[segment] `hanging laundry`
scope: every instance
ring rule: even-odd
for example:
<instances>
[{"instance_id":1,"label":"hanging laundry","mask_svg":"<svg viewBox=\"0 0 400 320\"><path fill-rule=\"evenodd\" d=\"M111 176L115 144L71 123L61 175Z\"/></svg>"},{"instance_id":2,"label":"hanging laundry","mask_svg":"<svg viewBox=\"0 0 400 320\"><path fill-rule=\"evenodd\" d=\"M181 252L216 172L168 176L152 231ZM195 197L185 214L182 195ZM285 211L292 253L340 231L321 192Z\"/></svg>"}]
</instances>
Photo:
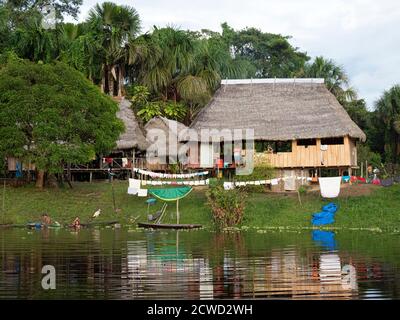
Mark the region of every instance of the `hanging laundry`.
<instances>
[{"instance_id":1,"label":"hanging laundry","mask_svg":"<svg viewBox=\"0 0 400 320\"><path fill-rule=\"evenodd\" d=\"M23 176L22 167L22 163L18 161L16 163L16 178L21 178Z\"/></svg>"},{"instance_id":2,"label":"hanging laundry","mask_svg":"<svg viewBox=\"0 0 400 320\"><path fill-rule=\"evenodd\" d=\"M319 178L319 182L321 195L324 198L335 198L339 196L341 183L342 178L340 177L328 177L324 178Z\"/></svg>"},{"instance_id":3,"label":"hanging laundry","mask_svg":"<svg viewBox=\"0 0 400 320\"><path fill-rule=\"evenodd\" d=\"M128 159L126 158L122 158L122 167L125 168L128 166Z\"/></svg>"}]
</instances>

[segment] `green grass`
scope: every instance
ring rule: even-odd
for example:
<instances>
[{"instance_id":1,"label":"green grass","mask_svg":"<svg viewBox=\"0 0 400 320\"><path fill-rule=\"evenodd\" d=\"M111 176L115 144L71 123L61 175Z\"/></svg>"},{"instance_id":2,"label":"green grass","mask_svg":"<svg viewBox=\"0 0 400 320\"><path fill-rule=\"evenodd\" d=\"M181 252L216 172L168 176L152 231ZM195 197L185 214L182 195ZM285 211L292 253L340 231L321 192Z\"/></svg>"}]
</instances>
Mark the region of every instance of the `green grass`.
<instances>
[{"instance_id":1,"label":"green grass","mask_svg":"<svg viewBox=\"0 0 400 320\"><path fill-rule=\"evenodd\" d=\"M15 188L7 187L5 197L5 212L1 211L2 191L0 191L0 223L14 223L18 224L39 220L41 215L46 212L54 219L62 223L70 223L76 216L80 217L82 222L89 221L91 216L97 209L101 209L102 213L96 221L118 220L123 224L132 224L137 216L139 221L146 221L147 207L144 198L126 195L127 181L116 181L114 184L115 190L116 207L121 210L115 214L113 207L111 184L106 182L86 183L75 183L73 189L66 188L38 190L31 186ZM263 193L251 193L248 198L244 219L240 228L256 228L261 232L266 229L304 229L311 228L311 214L320 210L325 203L317 194L307 194L302 196L302 206L296 197L271 195ZM367 196L340 198L335 201L341 207L336 215L336 222L324 229L366 229L376 231L400 232L400 185L396 185L390 188L378 188L371 194ZM196 189L186 198L180 201L181 223L199 223L212 229L213 225L211 212L206 203L205 189ZM169 204L164 222L175 222L175 201ZM162 205L158 200L155 206L150 207L150 212L155 212Z\"/></svg>"}]
</instances>

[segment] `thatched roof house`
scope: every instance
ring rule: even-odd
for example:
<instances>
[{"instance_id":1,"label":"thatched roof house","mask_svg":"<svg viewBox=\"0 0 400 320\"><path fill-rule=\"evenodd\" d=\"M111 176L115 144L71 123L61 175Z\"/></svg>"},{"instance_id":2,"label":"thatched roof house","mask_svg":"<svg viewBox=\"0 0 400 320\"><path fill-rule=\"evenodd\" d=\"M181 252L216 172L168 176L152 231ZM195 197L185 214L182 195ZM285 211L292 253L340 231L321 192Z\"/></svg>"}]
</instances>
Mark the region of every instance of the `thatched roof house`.
<instances>
[{"instance_id":1,"label":"thatched roof house","mask_svg":"<svg viewBox=\"0 0 400 320\"><path fill-rule=\"evenodd\" d=\"M201 111L190 127L198 130L203 128L214 129L240 129L253 128L256 140L272 140L270 141L301 139L321 138L350 136L364 141L366 137L362 131L352 120L337 100L324 84L322 79L255 79L251 80L225 80L208 105Z\"/></svg>"},{"instance_id":2,"label":"thatched roof house","mask_svg":"<svg viewBox=\"0 0 400 320\"><path fill-rule=\"evenodd\" d=\"M144 129L148 138L150 130L155 129L161 130L165 135L166 140L166 144L162 146L162 139L155 141L155 146L158 147L158 153L157 151L158 156L164 155L168 154L169 142L170 139L177 142L180 141L180 135L184 134L188 128L183 124L177 121L165 118L166 117L155 117L146 124ZM161 150L165 150L167 152L164 154ZM177 143L179 150L180 143Z\"/></svg>"},{"instance_id":3,"label":"thatched roof house","mask_svg":"<svg viewBox=\"0 0 400 320\"><path fill-rule=\"evenodd\" d=\"M363 132L352 120L334 96L326 87L323 79L247 79L245 80L223 80L221 86L207 106L199 113L192 123L191 128L196 130L199 136L202 129L215 130L253 129L256 153L256 161L266 161L278 168L339 168L339 172L349 171L357 165L356 141L365 141L366 136ZM215 166L215 160L221 159L221 155L217 154L208 141L202 141L200 151L200 167L206 167ZM242 154L247 153L243 150Z\"/></svg>"},{"instance_id":4,"label":"thatched roof house","mask_svg":"<svg viewBox=\"0 0 400 320\"><path fill-rule=\"evenodd\" d=\"M119 110L117 113L117 117L123 121L125 126L125 131L119 138L117 142L117 146L116 150L123 150L132 149L136 148L142 150L146 150L148 143L142 130L139 124L131 107L131 102L123 97L119 103Z\"/></svg>"}]
</instances>

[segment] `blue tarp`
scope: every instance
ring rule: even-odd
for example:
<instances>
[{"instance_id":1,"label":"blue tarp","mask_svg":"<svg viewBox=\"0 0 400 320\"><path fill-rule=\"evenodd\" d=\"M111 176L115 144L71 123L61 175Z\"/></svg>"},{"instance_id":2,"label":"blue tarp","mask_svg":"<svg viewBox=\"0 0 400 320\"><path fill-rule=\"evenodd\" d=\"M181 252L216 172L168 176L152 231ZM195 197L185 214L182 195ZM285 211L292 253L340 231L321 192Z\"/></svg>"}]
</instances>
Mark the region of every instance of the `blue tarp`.
<instances>
[{"instance_id":1,"label":"blue tarp","mask_svg":"<svg viewBox=\"0 0 400 320\"><path fill-rule=\"evenodd\" d=\"M334 218L336 213L338 209L337 205L333 203L329 203L329 204L322 207L322 211L317 213L314 213L312 219L312 224L315 226L319 226L333 223L335 222Z\"/></svg>"},{"instance_id":2,"label":"blue tarp","mask_svg":"<svg viewBox=\"0 0 400 320\"><path fill-rule=\"evenodd\" d=\"M312 233L312 240L325 249L330 250L335 250L337 246L335 238L335 233L331 231L314 230Z\"/></svg>"}]
</instances>

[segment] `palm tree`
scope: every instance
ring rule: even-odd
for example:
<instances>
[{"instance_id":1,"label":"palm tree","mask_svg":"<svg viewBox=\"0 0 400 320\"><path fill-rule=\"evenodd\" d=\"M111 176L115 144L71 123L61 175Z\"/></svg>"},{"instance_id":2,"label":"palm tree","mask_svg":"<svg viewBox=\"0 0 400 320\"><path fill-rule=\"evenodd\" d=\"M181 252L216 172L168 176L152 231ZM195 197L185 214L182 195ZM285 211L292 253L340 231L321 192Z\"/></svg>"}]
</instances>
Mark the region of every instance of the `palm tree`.
<instances>
[{"instance_id":1,"label":"palm tree","mask_svg":"<svg viewBox=\"0 0 400 320\"><path fill-rule=\"evenodd\" d=\"M400 151L400 85L396 85L389 90L384 92L380 99L375 104L377 115L381 122L384 126L385 135L384 139L385 147L385 151L388 155L388 160L394 163L398 163Z\"/></svg>"},{"instance_id":2,"label":"palm tree","mask_svg":"<svg viewBox=\"0 0 400 320\"><path fill-rule=\"evenodd\" d=\"M124 66L127 61L128 55L127 51L129 42L134 39L140 30L140 19L138 13L134 8L127 6L120 6L110 2L105 2L95 6L89 13L89 17L87 22L94 33L97 40L101 43L102 51L100 51L102 63L102 91L111 95L122 95L125 74L125 70Z\"/></svg>"},{"instance_id":3,"label":"palm tree","mask_svg":"<svg viewBox=\"0 0 400 320\"><path fill-rule=\"evenodd\" d=\"M306 64L304 72L304 77L315 78L324 78L328 90L332 92L336 97L343 105L346 101L350 101L356 99L357 97L355 90L349 86L349 79L346 73L342 67L337 65L333 60L327 59L321 56L315 58L311 64Z\"/></svg>"},{"instance_id":4,"label":"palm tree","mask_svg":"<svg viewBox=\"0 0 400 320\"><path fill-rule=\"evenodd\" d=\"M38 61L49 62L53 60L56 51L55 36L56 31L52 30L47 30L42 27L42 17L35 15L25 21L24 25L17 28L13 34L13 39L11 40L15 51L17 52L19 56L33 61Z\"/></svg>"},{"instance_id":5,"label":"palm tree","mask_svg":"<svg viewBox=\"0 0 400 320\"><path fill-rule=\"evenodd\" d=\"M71 66L83 73L85 76L96 84L101 83L101 55L102 49L101 44L97 39L95 33L91 31L87 23L73 24L68 23L64 24L61 24L59 28L59 33L60 59Z\"/></svg>"}]
</instances>

